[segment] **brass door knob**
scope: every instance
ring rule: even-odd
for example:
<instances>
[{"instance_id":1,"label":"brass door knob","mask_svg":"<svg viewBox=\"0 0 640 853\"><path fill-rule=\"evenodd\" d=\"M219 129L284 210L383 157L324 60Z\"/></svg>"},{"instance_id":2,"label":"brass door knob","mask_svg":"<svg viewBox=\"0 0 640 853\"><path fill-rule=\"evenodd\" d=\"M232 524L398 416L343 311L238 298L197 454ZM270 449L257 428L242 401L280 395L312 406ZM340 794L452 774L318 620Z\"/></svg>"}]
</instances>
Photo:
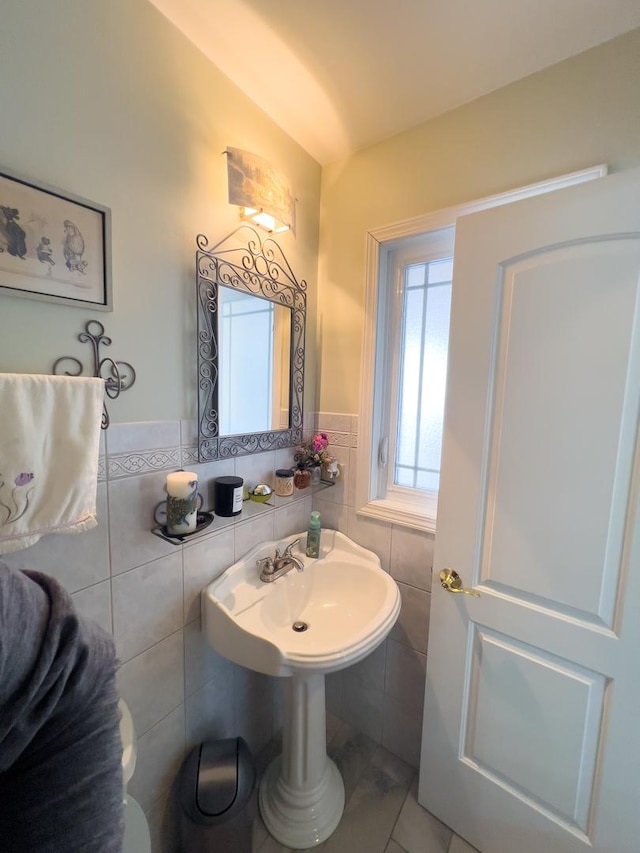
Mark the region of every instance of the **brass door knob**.
<instances>
[{"instance_id":1,"label":"brass door knob","mask_svg":"<svg viewBox=\"0 0 640 853\"><path fill-rule=\"evenodd\" d=\"M453 593L462 593L474 596L475 597L480 597L480 593L472 589L464 589L462 580L456 571L450 568L446 568L439 572L440 585L447 591Z\"/></svg>"}]
</instances>

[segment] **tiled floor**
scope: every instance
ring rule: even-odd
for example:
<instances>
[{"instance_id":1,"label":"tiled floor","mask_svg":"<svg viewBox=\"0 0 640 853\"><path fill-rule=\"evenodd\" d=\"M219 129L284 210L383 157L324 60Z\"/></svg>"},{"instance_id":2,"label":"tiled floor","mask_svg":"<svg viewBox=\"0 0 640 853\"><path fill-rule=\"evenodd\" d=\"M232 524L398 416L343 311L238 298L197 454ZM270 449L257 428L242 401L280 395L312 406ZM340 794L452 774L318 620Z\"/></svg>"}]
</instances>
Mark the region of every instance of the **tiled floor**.
<instances>
[{"instance_id":1,"label":"tiled floor","mask_svg":"<svg viewBox=\"0 0 640 853\"><path fill-rule=\"evenodd\" d=\"M339 768L345 784L346 804L341 822L330 838L314 849L323 853L477 853L472 847L419 805L417 801L417 774L415 770L365 736L357 732L342 721L330 720L328 728L328 752ZM296 853L272 838L258 816L254 828L253 853ZM279 750L279 745L275 743L269 745L258 759L259 774Z\"/></svg>"}]
</instances>

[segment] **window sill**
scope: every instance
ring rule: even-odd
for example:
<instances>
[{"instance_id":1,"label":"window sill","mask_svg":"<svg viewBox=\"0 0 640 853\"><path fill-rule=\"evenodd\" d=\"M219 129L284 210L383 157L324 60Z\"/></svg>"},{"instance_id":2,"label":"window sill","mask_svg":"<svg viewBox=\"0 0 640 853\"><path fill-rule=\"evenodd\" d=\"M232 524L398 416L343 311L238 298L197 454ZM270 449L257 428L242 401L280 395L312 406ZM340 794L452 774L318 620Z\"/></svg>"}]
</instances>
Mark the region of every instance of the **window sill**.
<instances>
[{"instance_id":1,"label":"window sill","mask_svg":"<svg viewBox=\"0 0 640 853\"><path fill-rule=\"evenodd\" d=\"M437 505L437 496L426 495L419 498L400 496L389 497L370 501L357 510L357 515L417 530L435 533L436 529Z\"/></svg>"}]
</instances>

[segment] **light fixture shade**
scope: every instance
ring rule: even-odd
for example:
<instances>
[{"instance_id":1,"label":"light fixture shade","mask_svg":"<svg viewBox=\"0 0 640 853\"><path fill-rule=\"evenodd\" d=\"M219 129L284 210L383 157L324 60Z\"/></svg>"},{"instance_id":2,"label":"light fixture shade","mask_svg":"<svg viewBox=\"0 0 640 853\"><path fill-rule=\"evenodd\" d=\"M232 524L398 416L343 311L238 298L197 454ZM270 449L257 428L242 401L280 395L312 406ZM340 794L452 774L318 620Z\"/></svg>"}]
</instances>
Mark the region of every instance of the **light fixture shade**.
<instances>
[{"instance_id":1,"label":"light fixture shade","mask_svg":"<svg viewBox=\"0 0 640 853\"><path fill-rule=\"evenodd\" d=\"M285 176L275 170L268 161L254 154L235 148L226 148L228 176L228 203L239 206L241 218L252 221L256 225L271 233L278 233L291 229L295 234L295 201L289 184Z\"/></svg>"},{"instance_id":2,"label":"light fixture shade","mask_svg":"<svg viewBox=\"0 0 640 853\"><path fill-rule=\"evenodd\" d=\"M240 218L249 221L270 233L281 233L290 230L290 225L279 222L276 218L262 209L258 209L246 207L240 207Z\"/></svg>"}]
</instances>

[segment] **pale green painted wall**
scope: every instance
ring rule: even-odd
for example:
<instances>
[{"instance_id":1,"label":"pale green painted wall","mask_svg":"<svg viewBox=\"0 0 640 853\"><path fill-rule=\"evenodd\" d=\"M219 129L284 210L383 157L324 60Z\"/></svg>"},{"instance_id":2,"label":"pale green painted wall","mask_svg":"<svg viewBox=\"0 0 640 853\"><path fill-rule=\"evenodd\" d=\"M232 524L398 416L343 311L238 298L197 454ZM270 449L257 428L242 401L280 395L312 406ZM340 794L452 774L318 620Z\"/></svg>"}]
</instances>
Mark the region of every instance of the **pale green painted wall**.
<instances>
[{"instance_id":1,"label":"pale green painted wall","mask_svg":"<svg viewBox=\"0 0 640 853\"><path fill-rule=\"evenodd\" d=\"M496 92L324 169L320 204L320 167L190 44L145 0L3 0L0 48L0 165L108 205L113 215L114 311L110 315L0 295L0 371L48 372L57 356L70 353L86 359L88 351L75 338L91 315L103 321L115 342L109 354L133 362L139 374L136 387L111 406L113 421L169 419L195 415L193 260L194 236L202 230L216 241L237 225L236 211L226 203L226 171L222 151L231 144L265 156L289 176L297 195L298 235L279 238L298 276L309 283L309 307L306 406L327 411L354 412L358 409L363 311L365 233L369 229L606 160L614 171L640 164L640 29ZM318 218L321 232L318 270Z\"/></svg>"},{"instance_id":2,"label":"pale green painted wall","mask_svg":"<svg viewBox=\"0 0 640 853\"><path fill-rule=\"evenodd\" d=\"M2 0L0 19L0 165L106 205L112 209L114 312L103 314L81 308L31 301L0 293L0 371L48 373L56 357L70 353L89 362L89 349L75 340L88 318L103 320L114 344L106 354L132 362L138 372L137 386L109 406L114 422L195 417L195 322L194 271L195 235L204 231L214 243L238 225L237 210L226 203L226 162L221 153L230 144L264 156L289 177L297 197L298 236L282 235L281 243L298 277L308 280L310 309L309 400L313 403L314 343L320 180L320 166L249 100L145 0Z\"/></svg>"},{"instance_id":3,"label":"pale green painted wall","mask_svg":"<svg viewBox=\"0 0 640 853\"><path fill-rule=\"evenodd\" d=\"M491 94L375 146L323 170L319 280L320 296L319 408L323 411L358 412L364 294L365 256L365 234L370 229L606 161L613 172L640 165L640 29Z\"/></svg>"}]
</instances>

